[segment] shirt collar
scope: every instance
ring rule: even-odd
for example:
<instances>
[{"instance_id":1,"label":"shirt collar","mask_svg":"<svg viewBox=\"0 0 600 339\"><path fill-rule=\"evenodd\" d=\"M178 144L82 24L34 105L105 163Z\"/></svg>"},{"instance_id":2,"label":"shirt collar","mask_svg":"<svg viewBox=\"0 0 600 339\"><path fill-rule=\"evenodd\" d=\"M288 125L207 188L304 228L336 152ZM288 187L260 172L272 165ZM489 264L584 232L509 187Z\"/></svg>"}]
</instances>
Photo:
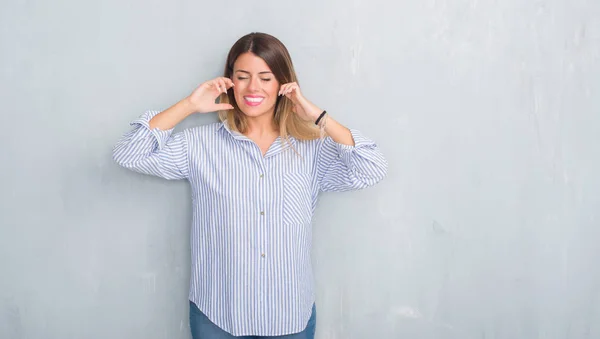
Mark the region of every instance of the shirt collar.
<instances>
[{"instance_id":1,"label":"shirt collar","mask_svg":"<svg viewBox=\"0 0 600 339\"><path fill-rule=\"evenodd\" d=\"M221 124L217 129L217 131L221 131L224 130L231 135L234 139L239 140L252 141L252 140L239 132L232 130L231 129L226 118L221 123ZM297 141L294 137L290 135L288 138L292 146L294 147L297 145ZM282 146L284 150L285 149L289 148L289 144L284 142ZM274 141L278 143L281 141L281 137L279 137Z\"/></svg>"},{"instance_id":2,"label":"shirt collar","mask_svg":"<svg viewBox=\"0 0 600 339\"><path fill-rule=\"evenodd\" d=\"M224 119L221 124L217 130L218 131L220 131L224 129L228 133L233 137L238 140L251 140L244 135L236 131L231 130L227 119Z\"/></svg>"}]
</instances>

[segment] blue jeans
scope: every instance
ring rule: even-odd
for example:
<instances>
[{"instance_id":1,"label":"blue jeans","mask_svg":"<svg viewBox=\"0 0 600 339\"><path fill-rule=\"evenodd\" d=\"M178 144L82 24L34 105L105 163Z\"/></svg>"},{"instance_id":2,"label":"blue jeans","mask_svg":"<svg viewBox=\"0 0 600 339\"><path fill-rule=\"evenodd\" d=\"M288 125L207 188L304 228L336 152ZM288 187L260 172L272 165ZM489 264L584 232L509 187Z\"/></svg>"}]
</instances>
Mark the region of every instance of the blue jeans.
<instances>
[{"instance_id":1,"label":"blue jeans","mask_svg":"<svg viewBox=\"0 0 600 339\"><path fill-rule=\"evenodd\" d=\"M224 331L209 320L191 300L190 303L190 310L189 314L191 331L193 339L259 339L263 338L268 339L314 339L316 327L316 309L314 305L313 306L312 314L308 322L307 326L302 332L289 335L271 337L257 336L234 336Z\"/></svg>"}]
</instances>

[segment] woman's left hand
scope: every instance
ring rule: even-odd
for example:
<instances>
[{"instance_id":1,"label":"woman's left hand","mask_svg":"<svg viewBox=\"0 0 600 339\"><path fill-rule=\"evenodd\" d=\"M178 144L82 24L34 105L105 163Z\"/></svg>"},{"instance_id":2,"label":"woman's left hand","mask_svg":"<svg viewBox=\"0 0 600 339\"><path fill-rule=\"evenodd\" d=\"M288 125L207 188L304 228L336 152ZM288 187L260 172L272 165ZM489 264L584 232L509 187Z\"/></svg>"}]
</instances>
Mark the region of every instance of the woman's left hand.
<instances>
[{"instance_id":1,"label":"woman's left hand","mask_svg":"<svg viewBox=\"0 0 600 339\"><path fill-rule=\"evenodd\" d=\"M296 82L289 83L283 84L280 88L278 95L284 95L292 101L293 105L292 111L298 115L303 120L315 122L318 118L322 111L321 109L306 99L302 94L299 87Z\"/></svg>"}]
</instances>

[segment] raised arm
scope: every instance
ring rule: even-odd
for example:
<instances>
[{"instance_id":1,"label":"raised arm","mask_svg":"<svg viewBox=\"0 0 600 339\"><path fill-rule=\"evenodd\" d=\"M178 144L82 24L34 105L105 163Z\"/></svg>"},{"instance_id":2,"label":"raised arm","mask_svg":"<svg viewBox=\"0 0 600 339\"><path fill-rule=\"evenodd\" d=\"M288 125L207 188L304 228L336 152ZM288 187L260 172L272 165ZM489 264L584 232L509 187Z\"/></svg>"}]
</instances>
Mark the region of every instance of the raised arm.
<instances>
[{"instance_id":1,"label":"raised arm","mask_svg":"<svg viewBox=\"0 0 600 339\"><path fill-rule=\"evenodd\" d=\"M216 99L222 92L226 93L227 89L233 86L231 80L224 78L217 78L199 85L190 95L163 111L147 111L131 123L133 127L118 141L113 150L113 159L121 166L143 174L153 175L167 179L183 179L188 177L188 142L185 131L180 133L172 134L174 127L188 116L194 113L204 113L233 108L230 104L215 104Z\"/></svg>"},{"instance_id":2,"label":"raised arm","mask_svg":"<svg viewBox=\"0 0 600 339\"><path fill-rule=\"evenodd\" d=\"M320 143L317 156L317 174L319 186L322 191L344 191L362 189L376 184L386 176L388 164L375 142L362 135L358 130L348 129L329 117L327 123L328 136Z\"/></svg>"},{"instance_id":3,"label":"raised arm","mask_svg":"<svg viewBox=\"0 0 600 339\"><path fill-rule=\"evenodd\" d=\"M322 191L343 191L361 189L375 184L383 179L387 173L387 161L375 143L356 130L348 129L336 121L318 107L312 103L303 96L296 82L282 85L279 94L290 98L294 104L294 112L304 120L316 123L323 129L327 136L319 144L317 158L317 175L319 186Z\"/></svg>"}]
</instances>

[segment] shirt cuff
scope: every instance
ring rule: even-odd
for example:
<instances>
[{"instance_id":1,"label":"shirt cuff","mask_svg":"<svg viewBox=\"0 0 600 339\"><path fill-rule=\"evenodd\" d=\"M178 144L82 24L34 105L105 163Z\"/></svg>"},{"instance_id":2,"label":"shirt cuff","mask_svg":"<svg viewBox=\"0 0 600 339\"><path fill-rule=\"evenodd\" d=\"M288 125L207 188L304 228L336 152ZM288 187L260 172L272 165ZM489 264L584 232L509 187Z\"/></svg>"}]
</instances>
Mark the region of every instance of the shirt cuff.
<instances>
[{"instance_id":1,"label":"shirt cuff","mask_svg":"<svg viewBox=\"0 0 600 339\"><path fill-rule=\"evenodd\" d=\"M167 130L162 130L158 128L150 129L149 122L152 118L162 111L149 110L145 112L140 116L129 124L133 126L138 126L138 130L132 141L137 141L137 140L145 138L149 136L149 134L153 135L157 143L159 151L163 149L171 135L174 129L174 128Z\"/></svg>"}]
</instances>

